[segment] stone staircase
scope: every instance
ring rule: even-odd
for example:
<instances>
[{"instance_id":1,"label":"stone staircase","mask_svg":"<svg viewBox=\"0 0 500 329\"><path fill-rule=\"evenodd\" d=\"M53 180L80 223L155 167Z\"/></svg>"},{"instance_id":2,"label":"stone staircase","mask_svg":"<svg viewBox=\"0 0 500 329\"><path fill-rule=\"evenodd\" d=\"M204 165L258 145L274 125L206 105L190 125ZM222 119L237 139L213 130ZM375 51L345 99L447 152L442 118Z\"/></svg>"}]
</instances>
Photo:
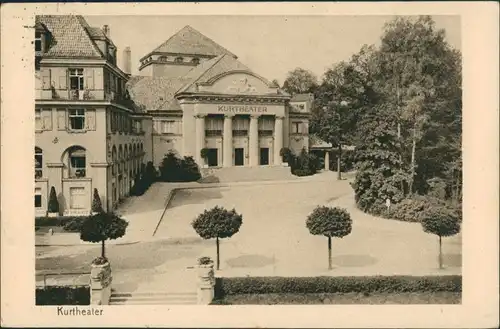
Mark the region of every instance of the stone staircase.
<instances>
[{"instance_id":1,"label":"stone staircase","mask_svg":"<svg viewBox=\"0 0 500 329\"><path fill-rule=\"evenodd\" d=\"M297 176L292 175L289 167L283 166L259 166L257 167L238 167L216 168L206 168L202 169L202 175L203 177L200 181L200 183L215 183L238 182L263 181L269 181L292 180L297 179Z\"/></svg>"},{"instance_id":2,"label":"stone staircase","mask_svg":"<svg viewBox=\"0 0 500 329\"><path fill-rule=\"evenodd\" d=\"M109 305L193 305L197 304L197 296L195 292L163 292L159 291L153 292L122 292L112 291Z\"/></svg>"}]
</instances>

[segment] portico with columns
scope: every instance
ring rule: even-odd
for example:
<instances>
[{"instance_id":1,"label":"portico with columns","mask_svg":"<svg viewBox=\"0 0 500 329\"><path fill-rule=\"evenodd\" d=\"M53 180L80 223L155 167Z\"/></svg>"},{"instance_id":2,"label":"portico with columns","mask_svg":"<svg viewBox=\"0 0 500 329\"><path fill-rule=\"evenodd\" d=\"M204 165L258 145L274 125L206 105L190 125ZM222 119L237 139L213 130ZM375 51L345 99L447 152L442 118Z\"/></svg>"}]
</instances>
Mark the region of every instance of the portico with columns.
<instances>
[{"instance_id":1,"label":"portico with columns","mask_svg":"<svg viewBox=\"0 0 500 329\"><path fill-rule=\"evenodd\" d=\"M286 97L261 98L257 97L238 99L239 104L232 103L234 97L209 97L200 96L182 100L181 105L195 104L192 106L184 106L183 121L185 127L193 126L191 133L183 134L185 156L193 156L198 163L205 167L261 166L282 165L282 158L279 153L284 144L285 135L284 126ZM190 119L189 110L194 110L191 116L194 124L189 124ZM202 149L205 149L206 158L202 158Z\"/></svg>"}]
</instances>

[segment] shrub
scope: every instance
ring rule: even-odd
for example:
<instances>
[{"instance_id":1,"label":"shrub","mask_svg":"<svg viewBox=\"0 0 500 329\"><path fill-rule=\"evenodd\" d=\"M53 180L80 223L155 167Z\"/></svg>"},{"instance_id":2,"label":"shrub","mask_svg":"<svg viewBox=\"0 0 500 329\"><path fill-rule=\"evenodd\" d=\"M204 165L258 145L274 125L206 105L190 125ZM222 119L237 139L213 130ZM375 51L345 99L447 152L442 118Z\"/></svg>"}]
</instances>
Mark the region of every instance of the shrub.
<instances>
[{"instance_id":1,"label":"shrub","mask_svg":"<svg viewBox=\"0 0 500 329\"><path fill-rule=\"evenodd\" d=\"M193 157L189 156L188 157L184 157L181 161L181 173L182 181L186 182L190 182L200 180L201 176L200 170Z\"/></svg>"},{"instance_id":2,"label":"shrub","mask_svg":"<svg viewBox=\"0 0 500 329\"><path fill-rule=\"evenodd\" d=\"M342 238L352 232L352 220L348 212L344 209L336 207L331 207L321 206L314 209L312 213L307 217L306 226L312 235L322 235L327 237L328 241L328 269L332 269L331 256L331 251L332 247L331 242L331 238L334 237Z\"/></svg>"},{"instance_id":3,"label":"shrub","mask_svg":"<svg viewBox=\"0 0 500 329\"><path fill-rule=\"evenodd\" d=\"M78 232L80 231L76 228L88 217L84 216L80 217L68 216L60 216L56 217L35 217L35 227L40 227L55 226L64 227L65 230L73 232Z\"/></svg>"},{"instance_id":4,"label":"shrub","mask_svg":"<svg viewBox=\"0 0 500 329\"><path fill-rule=\"evenodd\" d=\"M209 152L208 148L202 148L200 152L200 155L202 159L206 159L208 155L208 150Z\"/></svg>"},{"instance_id":5,"label":"shrub","mask_svg":"<svg viewBox=\"0 0 500 329\"><path fill-rule=\"evenodd\" d=\"M49 196L48 208L48 212L51 213L58 213L59 211L59 202L58 202L56 193L54 185L53 187L52 185Z\"/></svg>"},{"instance_id":6,"label":"shrub","mask_svg":"<svg viewBox=\"0 0 500 329\"><path fill-rule=\"evenodd\" d=\"M109 239L116 239L124 236L128 225L128 222L119 217L115 214L111 213L99 213L89 217L83 222L80 233L81 240L91 242L101 242L102 246L101 251L101 257L105 258L105 241Z\"/></svg>"},{"instance_id":7,"label":"shrub","mask_svg":"<svg viewBox=\"0 0 500 329\"><path fill-rule=\"evenodd\" d=\"M65 222L63 225L64 230L70 232L80 232L85 218L73 218L73 219L65 221Z\"/></svg>"},{"instance_id":8,"label":"shrub","mask_svg":"<svg viewBox=\"0 0 500 329\"><path fill-rule=\"evenodd\" d=\"M383 217L393 219L409 222L421 222L423 211L431 207L444 207L449 210L451 214L461 220L461 208L453 205L443 200L430 196L425 196L415 195L410 198L404 199L400 202L395 204L392 204L389 210L387 210L385 203L380 205L374 204L371 209L372 213L381 214Z\"/></svg>"},{"instance_id":9,"label":"shrub","mask_svg":"<svg viewBox=\"0 0 500 329\"><path fill-rule=\"evenodd\" d=\"M439 240L439 254L438 258L439 268L443 268L442 253L442 237L452 236L460 232L460 223L458 218L450 210L443 206L433 206L424 210L421 216L421 222L424 232L434 234L438 236Z\"/></svg>"},{"instance_id":10,"label":"shrub","mask_svg":"<svg viewBox=\"0 0 500 329\"><path fill-rule=\"evenodd\" d=\"M102 205L101 199L98 192L97 188L94 188L93 194L92 211L92 212L99 213L104 211Z\"/></svg>"},{"instance_id":11,"label":"shrub","mask_svg":"<svg viewBox=\"0 0 500 329\"><path fill-rule=\"evenodd\" d=\"M305 294L320 293L379 293L383 292L390 293L417 292L435 292L439 291L458 292L462 292L462 279L460 275L446 275L444 276L338 276L302 277L220 277L216 278L215 292L216 298L222 298L227 295L250 294L289 293Z\"/></svg>"},{"instance_id":12,"label":"shrub","mask_svg":"<svg viewBox=\"0 0 500 329\"><path fill-rule=\"evenodd\" d=\"M36 305L90 305L90 287L58 286L51 286L43 288L36 288Z\"/></svg>"},{"instance_id":13,"label":"shrub","mask_svg":"<svg viewBox=\"0 0 500 329\"><path fill-rule=\"evenodd\" d=\"M299 176L307 176L314 175L317 171L319 167L319 159L313 154L307 152L304 147L299 155L300 156L296 156L291 153L288 155L289 159L288 163L290 164L292 174Z\"/></svg>"},{"instance_id":14,"label":"shrub","mask_svg":"<svg viewBox=\"0 0 500 329\"><path fill-rule=\"evenodd\" d=\"M144 167L144 163L140 172L134 179L134 185L131 190L131 195L140 196L144 194L148 189L158 178L158 174L152 162L150 160Z\"/></svg>"},{"instance_id":15,"label":"shrub","mask_svg":"<svg viewBox=\"0 0 500 329\"><path fill-rule=\"evenodd\" d=\"M201 214L192 222L192 226L197 233L204 239L210 239L215 238L216 240L217 256L216 267L218 271L220 267L220 261L219 238L229 238L239 231L242 223L242 215L236 213L235 209L229 210L217 206L209 210L206 210Z\"/></svg>"},{"instance_id":16,"label":"shrub","mask_svg":"<svg viewBox=\"0 0 500 329\"><path fill-rule=\"evenodd\" d=\"M286 147L284 147L280 149L280 156L282 157L282 161L289 163L292 159L293 155L292 151L288 148Z\"/></svg>"},{"instance_id":17,"label":"shrub","mask_svg":"<svg viewBox=\"0 0 500 329\"><path fill-rule=\"evenodd\" d=\"M178 158L174 152L170 151L164 158L160 166L160 177L162 181L171 182L187 182L196 181L201 178L201 174L198 166L195 161L193 157Z\"/></svg>"}]
</instances>

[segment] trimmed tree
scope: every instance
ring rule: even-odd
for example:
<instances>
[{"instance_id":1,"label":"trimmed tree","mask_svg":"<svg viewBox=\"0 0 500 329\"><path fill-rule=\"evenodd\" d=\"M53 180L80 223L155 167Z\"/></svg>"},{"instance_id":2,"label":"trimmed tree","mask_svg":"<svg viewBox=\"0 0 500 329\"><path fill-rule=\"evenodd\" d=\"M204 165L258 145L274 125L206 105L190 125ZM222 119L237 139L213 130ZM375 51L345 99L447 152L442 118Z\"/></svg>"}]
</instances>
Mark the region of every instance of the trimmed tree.
<instances>
[{"instance_id":1,"label":"trimmed tree","mask_svg":"<svg viewBox=\"0 0 500 329\"><path fill-rule=\"evenodd\" d=\"M334 237L342 238L352 232L352 220L349 213L344 209L335 207L317 206L307 218L306 222L306 226L311 234L316 235L322 235L328 237L328 270L332 269L332 260L331 253L332 245L331 238Z\"/></svg>"},{"instance_id":2,"label":"trimmed tree","mask_svg":"<svg viewBox=\"0 0 500 329\"><path fill-rule=\"evenodd\" d=\"M59 211L59 202L58 202L56 193L54 185L53 187L52 185L49 196L48 208L48 212L51 213L58 213Z\"/></svg>"},{"instance_id":3,"label":"trimmed tree","mask_svg":"<svg viewBox=\"0 0 500 329\"><path fill-rule=\"evenodd\" d=\"M104 211L102 205L101 199L98 192L97 188L94 188L93 197L92 208L92 212L97 213L105 212Z\"/></svg>"},{"instance_id":4,"label":"trimmed tree","mask_svg":"<svg viewBox=\"0 0 500 329\"><path fill-rule=\"evenodd\" d=\"M460 224L460 219L454 211L444 206L430 206L421 213L421 222L424 232L437 235L439 239L439 253L438 260L439 268L443 269L442 244L442 237L452 236L460 232L461 225Z\"/></svg>"},{"instance_id":5,"label":"trimmed tree","mask_svg":"<svg viewBox=\"0 0 500 329\"><path fill-rule=\"evenodd\" d=\"M105 241L109 239L113 240L124 236L128 225L128 222L113 213L108 213L102 212L91 216L84 220L81 228L80 235L81 240L96 243L101 242L102 247L101 250L101 258L104 262L106 260L105 253Z\"/></svg>"},{"instance_id":6,"label":"trimmed tree","mask_svg":"<svg viewBox=\"0 0 500 329\"><path fill-rule=\"evenodd\" d=\"M218 271L220 267L220 256L219 239L224 238L229 238L239 231L242 221L242 215L236 213L235 209L229 210L217 206L209 210L206 210L201 214L192 222L192 226L199 236L205 239L216 239L217 256L216 265Z\"/></svg>"}]
</instances>

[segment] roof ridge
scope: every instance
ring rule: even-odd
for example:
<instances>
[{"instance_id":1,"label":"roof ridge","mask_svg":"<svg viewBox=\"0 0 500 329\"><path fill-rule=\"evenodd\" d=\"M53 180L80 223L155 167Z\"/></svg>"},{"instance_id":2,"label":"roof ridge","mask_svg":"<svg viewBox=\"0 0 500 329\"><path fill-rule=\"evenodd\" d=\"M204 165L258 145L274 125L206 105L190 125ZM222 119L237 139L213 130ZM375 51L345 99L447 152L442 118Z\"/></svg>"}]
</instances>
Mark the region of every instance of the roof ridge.
<instances>
[{"instance_id":1,"label":"roof ridge","mask_svg":"<svg viewBox=\"0 0 500 329\"><path fill-rule=\"evenodd\" d=\"M214 63L209 66L199 74L199 75L186 85L181 87L177 90L175 94L185 91L188 89L198 81L207 71L213 67L218 63L226 56L229 56L226 54L221 54L223 55L219 55L212 59L210 60L214 60L215 59ZM187 74L182 77L184 77L188 74L186 73ZM191 72L190 70L188 73Z\"/></svg>"},{"instance_id":2,"label":"roof ridge","mask_svg":"<svg viewBox=\"0 0 500 329\"><path fill-rule=\"evenodd\" d=\"M81 28L83 29L85 34L88 38L88 39L91 43L92 47L93 47L94 51L98 51L96 52L102 56L100 57L106 57L96 44L92 37L90 35L88 28L90 28L90 26L83 16L81 15L76 15L76 17L79 23Z\"/></svg>"}]
</instances>

